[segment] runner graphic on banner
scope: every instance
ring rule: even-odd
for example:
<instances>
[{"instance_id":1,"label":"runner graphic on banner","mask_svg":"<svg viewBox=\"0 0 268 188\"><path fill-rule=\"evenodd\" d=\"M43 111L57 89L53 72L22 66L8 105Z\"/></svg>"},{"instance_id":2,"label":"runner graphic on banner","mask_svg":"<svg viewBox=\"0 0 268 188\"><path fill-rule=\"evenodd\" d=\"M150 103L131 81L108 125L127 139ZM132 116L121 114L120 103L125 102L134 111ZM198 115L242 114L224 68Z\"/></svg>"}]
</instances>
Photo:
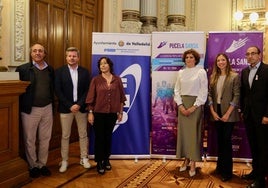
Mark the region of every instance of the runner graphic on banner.
<instances>
[{"instance_id":1,"label":"runner graphic on banner","mask_svg":"<svg viewBox=\"0 0 268 188\"><path fill-rule=\"evenodd\" d=\"M114 63L114 70L115 74L121 77L124 87L127 100L125 107L124 105L123 121L116 125L113 132L112 151L112 158L121 157L129 158L138 157L150 157L150 127L151 121L149 117L151 113L150 106L150 67L151 45L151 35L126 34L102 33L93 33L92 54L93 54L92 65L92 75L94 76L98 74L97 62L100 57L105 56L109 57ZM90 153L93 153L94 137L92 128L90 139Z\"/></svg>"},{"instance_id":2,"label":"runner graphic on banner","mask_svg":"<svg viewBox=\"0 0 268 188\"><path fill-rule=\"evenodd\" d=\"M208 74L210 75L216 55L222 52L227 54L230 59L231 65L234 71L238 72L240 74L241 70L248 65L245 55L247 48L253 45L258 46L261 50L263 47L263 32L210 32L209 34L207 52L207 56ZM234 129L232 138L233 146L233 158L250 158L250 152L248 142L246 135L244 124L240 122L236 124ZM207 153L208 157L216 156L217 153L216 134L217 136L215 126L213 126L213 122L208 121L208 127L207 125L208 133L208 149ZM209 115L209 111L205 114Z\"/></svg>"},{"instance_id":3,"label":"runner graphic on banner","mask_svg":"<svg viewBox=\"0 0 268 188\"><path fill-rule=\"evenodd\" d=\"M205 48L205 34L202 32L168 32L170 33L153 32L152 35L152 102L152 145L151 154L152 156L159 155L171 155L176 155L177 131L177 121L178 117L177 110L177 106L173 100L174 91L173 92L178 70L183 67L182 56L185 51L192 48L199 52L201 56L200 62L198 66L204 66Z\"/></svg>"}]
</instances>

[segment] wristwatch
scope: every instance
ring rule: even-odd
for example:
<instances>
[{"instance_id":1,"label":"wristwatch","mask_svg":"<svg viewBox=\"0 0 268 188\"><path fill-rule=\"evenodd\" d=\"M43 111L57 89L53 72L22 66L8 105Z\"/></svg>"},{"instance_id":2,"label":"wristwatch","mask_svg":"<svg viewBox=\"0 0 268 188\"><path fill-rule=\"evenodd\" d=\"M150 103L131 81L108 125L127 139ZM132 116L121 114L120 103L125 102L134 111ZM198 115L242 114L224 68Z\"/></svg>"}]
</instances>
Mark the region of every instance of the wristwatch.
<instances>
[{"instance_id":1,"label":"wristwatch","mask_svg":"<svg viewBox=\"0 0 268 188\"><path fill-rule=\"evenodd\" d=\"M89 113L93 113L93 111L91 110L89 110Z\"/></svg>"}]
</instances>

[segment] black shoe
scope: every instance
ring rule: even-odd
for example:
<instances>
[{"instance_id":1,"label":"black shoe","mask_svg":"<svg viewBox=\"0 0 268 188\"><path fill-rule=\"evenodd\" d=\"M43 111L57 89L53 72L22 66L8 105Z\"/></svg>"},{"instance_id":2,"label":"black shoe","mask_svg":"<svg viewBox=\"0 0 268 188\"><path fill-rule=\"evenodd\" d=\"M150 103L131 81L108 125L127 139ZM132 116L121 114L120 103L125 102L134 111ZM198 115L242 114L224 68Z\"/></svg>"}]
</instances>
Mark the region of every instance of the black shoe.
<instances>
[{"instance_id":1,"label":"black shoe","mask_svg":"<svg viewBox=\"0 0 268 188\"><path fill-rule=\"evenodd\" d=\"M107 170L109 170L107 171L111 170L111 168L112 168L110 163L109 160L105 160L103 163L103 167Z\"/></svg>"},{"instance_id":2,"label":"black shoe","mask_svg":"<svg viewBox=\"0 0 268 188\"><path fill-rule=\"evenodd\" d=\"M212 172L218 175L221 174L221 171L218 167Z\"/></svg>"},{"instance_id":3,"label":"black shoe","mask_svg":"<svg viewBox=\"0 0 268 188\"><path fill-rule=\"evenodd\" d=\"M102 175L105 173L105 168L104 170L102 162L97 162L97 172Z\"/></svg>"},{"instance_id":4,"label":"black shoe","mask_svg":"<svg viewBox=\"0 0 268 188\"><path fill-rule=\"evenodd\" d=\"M248 185L246 188L265 188L265 182L261 181L254 181L253 183Z\"/></svg>"},{"instance_id":5,"label":"black shoe","mask_svg":"<svg viewBox=\"0 0 268 188\"><path fill-rule=\"evenodd\" d=\"M222 180L224 182L225 182L231 179L233 177L229 175L222 175L221 181Z\"/></svg>"},{"instance_id":6,"label":"black shoe","mask_svg":"<svg viewBox=\"0 0 268 188\"><path fill-rule=\"evenodd\" d=\"M31 178L36 178L40 177L41 173L39 168L35 167L29 170L29 174Z\"/></svg>"},{"instance_id":7,"label":"black shoe","mask_svg":"<svg viewBox=\"0 0 268 188\"><path fill-rule=\"evenodd\" d=\"M242 179L249 180L253 180L257 177L256 176L252 171L251 173L247 174L241 176Z\"/></svg>"},{"instance_id":8,"label":"black shoe","mask_svg":"<svg viewBox=\"0 0 268 188\"><path fill-rule=\"evenodd\" d=\"M40 169L41 175L46 176L50 176L51 174L50 170L45 166L44 166Z\"/></svg>"}]
</instances>

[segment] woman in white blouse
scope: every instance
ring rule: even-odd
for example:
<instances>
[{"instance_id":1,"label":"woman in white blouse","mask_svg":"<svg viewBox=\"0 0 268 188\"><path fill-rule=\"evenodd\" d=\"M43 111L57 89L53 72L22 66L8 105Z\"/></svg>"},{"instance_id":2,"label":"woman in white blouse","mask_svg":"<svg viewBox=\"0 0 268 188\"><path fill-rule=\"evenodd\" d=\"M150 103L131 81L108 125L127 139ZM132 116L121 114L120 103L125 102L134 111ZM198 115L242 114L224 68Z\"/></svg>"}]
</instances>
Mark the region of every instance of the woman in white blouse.
<instances>
[{"instance_id":1,"label":"woman in white blouse","mask_svg":"<svg viewBox=\"0 0 268 188\"><path fill-rule=\"evenodd\" d=\"M234 72L231 67L229 60L226 54L220 53L216 57L213 67L212 73L210 77L209 91L208 98L208 104L210 108L211 116L213 121L215 121L215 125L217 130L217 136L218 158L217 163L216 172L221 175L221 180L226 181L232 178L233 163L232 162L232 143L231 139L234 126L235 122L239 121L238 106L239 101L240 97L240 81L238 73Z\"/></svg>"},{"instance_id":2,"label":"woman in white blouse","mask_svg":"<svg viewBox=\"0 0 268 188\"><path fill-rule=\"evenodd\" d=\"M202 161L201 153L202 141L201 132L203 113L202 107L205 103L207 99L208 89L208 85L207 74L203 67L196 66L200 60L200 54L194 50L191 49L184 52L182 59L185 65L178 73L176 84L174 90L174 99L178 106L178 123L177 146L177 150L176 154L177 158L185 158L184 164L180 167L180 171L185 171L190 164L189 176L191 177L195 176L196 172L196 168L195 161Z\"/></svg>"}]
</instances>

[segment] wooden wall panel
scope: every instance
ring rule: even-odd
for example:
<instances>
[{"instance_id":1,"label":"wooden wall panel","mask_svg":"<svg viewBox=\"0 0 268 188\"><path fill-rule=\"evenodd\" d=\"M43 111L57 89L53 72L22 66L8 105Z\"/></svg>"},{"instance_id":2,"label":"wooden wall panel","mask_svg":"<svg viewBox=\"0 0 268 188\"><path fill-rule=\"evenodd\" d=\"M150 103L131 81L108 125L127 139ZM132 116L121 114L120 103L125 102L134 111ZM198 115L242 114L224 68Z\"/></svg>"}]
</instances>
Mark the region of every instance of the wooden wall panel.
<instances>
[{"instance_id":1,"label":"wooden wall panel","mask_svg":"<svg viewBox=\"0 0 268 188\"><path fill-rule=\"evenodd\" d=\"M12 117L17 117L18 110L17 108L18 104L17 97L13 96L14 95L10 95L8 96L1 96L0 101L0 108L1 120L0 127L1 125L0 134L1 141L0 148L1 157L0 159L0 163L11 159L15 156L17 156L19 152L18 147L18 138L13 138L14 135L17 136L19 131L17 126L18 120L19 119L12 119Z\"/></svg>"},{"instance_id":2,"label":"wooden wall panel","mask_svg":"<svg viewBox=\"0 0 268 188\"><path fill-rule=\"evenodd\" d=\"M45 46L48 52L46 59L48 63L54 67L55 69L65 64L65 49L72 46L78 47L81 53L80 64L91 71L92 45L92 32L102 32L103 6L103 0L30 0L30 43L39 42ZM50 147L52 149L60 147L61 131L59 113L55 113L52 137ZM75 122L72 128L71 142L78 141L78 134ZM56 98L55 102L57 107L58 102Z\"/></svg>"},{"instance_id":3,"label":"wooden wall panel","mask_svg":"<svg viewBox=\"0 0 268 188\"><path fill-rule=\"evenodd\" d=\"M31 44L38 42L45 45L46 49L47 48L48 40L49 26L49 22L48 18L49 12L49 5L47 2L37 1L35 3L31 4L31 9L35 11L31 11L31 34L30 32L31 38Z\"/></svg>"},{"instance_id":4,"label":"wooden wall panel","mask_svg":"<svg viewBox=\"0 0 268 188\"><path fill-rule=\"evenodd\" d=\"M80 49L81 51L82 46L83 32L83 16L80 14L76 13L77 14L73 13L70 19L69 32L69 46L74 46Z\"/></svg>"},{"instance_id":5,"label":"wooden wall panel","mask_svg":"<svg viewBox=\"0 0 268 188\"><path fill-rule=\"evenodd\" d=\"M83 36L84 38L82 46L83 46L86 48L82 48L81 51L82 54L81 59L81 65L87 68L91 71L91 64L92 50L88 50L88 49L92 49L92 32L94 31L93 28L93 24L94 20L91 18L87 17L85 18L84 27L84 31L83 29L84 34Z\"/></svg>"},{"instance_id":6,"label":"wooden wall panel","mask_svg":"<svg viewBox=\"0 0 268 188\"><path fill-rule=\"evenodd\" d=\"M25 88L30 84L28 82L14 81L0 81L0 113L1 117L0 122L0 187L22 187L18 186L25 183L29 181L28 166L26 162L19 156L19 99L19 95L25 92Z\"/></svg>"},{"instance_id":7,"label":"wooden wall panel","mask_svg":"<svg viewBox=\"0 0 268 188\"><path fill-rule=\"evenodd\" d=\"M99 2L102 6L101 1L94 1L90 0L84 1L75 0L70 2L70 11L69 9L70 14L69 31L68 35L69 34L68 38L70 39L70 46L75 46L79 48L81 53L80 64L85 67L90 71L91 71L91 61L92 55L91 51L92 47L92 32L97 31L99 31L94 28L98 28L96 23L96 14L99 4L98 5Z\"/></svg>"},{"instance_id":8,"label":"wooden wall panel","mask_svg":"<svg viewBox=\"0 0 268 188\"><path fill-rule=\"evenodd\" d=\"M9 121L8 117L9 113L7 112L9 112L9 108L5 105L0 105L0 112L1 116L0 127L0 137L3 141L0 144L0 153L2 153L6 151L7 149L8 151L9 144L8 140L9 136L8 131L9 133ZM1 160L0 162L2 162Z\"/></svg>"},{"instance_id":9,"label":"wooden wall panel","mask_svg":"<svg viewBox=\"0 0 268 188\"><path fill-rule=\"evenodd\" d=\"M53 63L53 67L56 69L61 66L65 63L65 55L66 39L67 31L66 33L67 25L65 19L66 19L65 16L66 12L64 9L56 7L54 7L52 11L53 11L52 16L53 14L53 24L51 29L52 41L48 41L50 42L50 49L49 49L51 57Z\"/></svg>"}]
</instances>

